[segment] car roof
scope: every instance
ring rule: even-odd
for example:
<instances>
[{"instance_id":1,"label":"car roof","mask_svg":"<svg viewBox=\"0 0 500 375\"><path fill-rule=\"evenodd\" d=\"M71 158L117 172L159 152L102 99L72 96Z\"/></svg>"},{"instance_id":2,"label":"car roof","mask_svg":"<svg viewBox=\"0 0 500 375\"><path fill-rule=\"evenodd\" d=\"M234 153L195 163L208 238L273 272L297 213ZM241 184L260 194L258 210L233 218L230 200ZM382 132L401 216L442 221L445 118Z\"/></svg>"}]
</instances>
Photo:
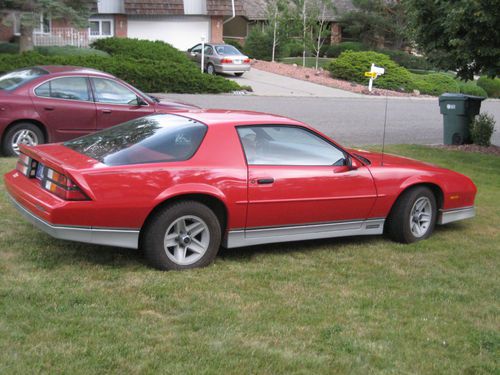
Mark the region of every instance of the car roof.
<instances>
[{"instance_id":1,"label":"car roof","mask_svg":"<svg viewBox=\"0 0 500 375\"><path fill-rule=\"evenodd\" d=\"M44 66L36 66L46 71L51 74L59 74L63 73L78 74L89 74L109 77L113 77L111 74L100 71L96 69L89 68L76 66L69 66L49 65Z\"/></svg>"},{"instance_id":2,"label":"car roof","mask_svg":"<svg viewBox=\"0 0 500 375\"><path fill-rule=\"evenodd\" d=\"M305 124L295 120L282 116L271 114L251 111L237 110L211 109L202 109L198 110L191 110L174 114L177 115L189 118L205 124L208 126L231 126L235 125L270 124L283 124L310 127Z\"/></svg>"}]
</instances>

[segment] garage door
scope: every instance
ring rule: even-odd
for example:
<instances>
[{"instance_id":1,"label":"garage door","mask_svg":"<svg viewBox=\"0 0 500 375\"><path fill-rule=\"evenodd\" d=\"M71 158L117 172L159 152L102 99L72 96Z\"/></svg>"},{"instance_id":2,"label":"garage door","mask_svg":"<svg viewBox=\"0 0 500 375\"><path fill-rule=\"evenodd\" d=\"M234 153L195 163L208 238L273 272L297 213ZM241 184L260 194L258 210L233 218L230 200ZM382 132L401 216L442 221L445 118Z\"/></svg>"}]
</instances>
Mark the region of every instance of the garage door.
<instances>
[{"instance_id":1,"label":"garage door","mask_svg":"<svg viewBox=\"0 0 500 375\"><path fill-rule=\"evenodd\" d=\"M181 50L186 50L191 47L200 42L202 35L208 42L210 39L210 18L202 16L164 16L160 17L128 17L128 37L133 38L164 41L171 44L175 47Z\"/></svg>"}]
</instances>

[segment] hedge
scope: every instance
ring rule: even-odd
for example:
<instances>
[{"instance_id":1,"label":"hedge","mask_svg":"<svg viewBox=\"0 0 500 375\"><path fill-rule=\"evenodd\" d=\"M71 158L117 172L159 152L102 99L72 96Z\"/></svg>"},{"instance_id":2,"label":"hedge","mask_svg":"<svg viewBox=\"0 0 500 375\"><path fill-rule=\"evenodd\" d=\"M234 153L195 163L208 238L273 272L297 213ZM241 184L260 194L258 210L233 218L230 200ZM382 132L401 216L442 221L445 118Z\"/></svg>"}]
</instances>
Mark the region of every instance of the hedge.
<instances>
[{"instance_id":1,"label":"hedge","mask_svg":"<svg viewBox=\"0 0 500 375\"><path fill-rule=\"evenodd\" d=\"M467 82L459 81L459 85L460 93L471 95L484 97L488 97L487 93L484 89L473 82Z\"/></svg>"},{"instance_id":2,"label":"hedge","mask_svg":"<svg viewBox=\"0 0 500 375\"><path fill-rule=\"evenodd\" d=\"M498 78L493 79L486 77L483 76L478 79L477 84L477 85L485 90L489 97L494 98L500 98L500 79Z\"/></svg>"},{"instance_id":3,"label":"hedge","mask_svg":"<svg viewBox=\"0 0 500 375\"><path fill-rule=\"evenodd\" d=\"M431 73L423 75L419 74L413 74L413 81L416 89L420 91L421 94L433 95L437 96L442 94L446 92L453 93L460 93L460 88L458 83L455 79L448 75L443 73Z\"/></svg>"},{"instance_id":4,"label":"hedge","mask_svg":"<svg viewBox=\"0 0 500 375\"><path fill-rule=\"evenodd\" d=\"M324 46L323 51L321 51L321 55L331 58L335 58L339 56L342 52L349 51L368 51L370 48L362 43L358 42L343 42L341 43Z\"/></svg>"},{"instance_id":5,"label":"hedge","mask_svg":"<svg viewBox=\"0 0 500 375\"><path fill-rule=\"evenodd\" d=\"M198 70L194 64L177 64L166 61L157 61L149 59L135 59L123 56L118 59L100 56L44 56L34 52L17 55L0 55L0 74L19 68L38 65L69 65L89 67L108 72L128 82L143 91L147 92L212 93L226 92L241 89L235 82L220 77L203 74Z\"/></svg>"}]
</instances>

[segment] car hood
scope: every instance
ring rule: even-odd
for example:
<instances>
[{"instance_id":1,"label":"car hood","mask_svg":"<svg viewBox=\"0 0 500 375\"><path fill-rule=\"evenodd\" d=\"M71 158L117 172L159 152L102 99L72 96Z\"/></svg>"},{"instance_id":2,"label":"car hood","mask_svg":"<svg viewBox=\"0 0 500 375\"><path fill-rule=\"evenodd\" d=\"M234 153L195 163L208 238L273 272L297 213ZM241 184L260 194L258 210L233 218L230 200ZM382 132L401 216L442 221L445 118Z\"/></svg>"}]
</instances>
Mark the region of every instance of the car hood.
<instances>
[{"instance_id":1,"label":"car hood","mask_svg":"<svg viewBox=\"0 0 500 375\"><path fill-rule=\"evenodd\" d=\"M161 101L155 104L156 111L162 113L166 113L174 111L183 111L196 110L200 109L200 107L193 105L185 103L175 101L165 100L159 100Z\"/></svg>"},{"instance_id":2,"label":"car hood","mask_svg":"<svg viewBox=\"0 0 500 375\"><path fill-rule=\"evenodd\" d=\"M383 166L394 166L398 167L403 166L415 168L426 169L438 169L442 170L444 169L434 164L421 161L405 157L398 156L392 154L372 152L364 150L354 149L349 149L348 151L355 156L360 156L369 160L372 166L381 166L383 161Z\"/></svg>"}]
</instances>

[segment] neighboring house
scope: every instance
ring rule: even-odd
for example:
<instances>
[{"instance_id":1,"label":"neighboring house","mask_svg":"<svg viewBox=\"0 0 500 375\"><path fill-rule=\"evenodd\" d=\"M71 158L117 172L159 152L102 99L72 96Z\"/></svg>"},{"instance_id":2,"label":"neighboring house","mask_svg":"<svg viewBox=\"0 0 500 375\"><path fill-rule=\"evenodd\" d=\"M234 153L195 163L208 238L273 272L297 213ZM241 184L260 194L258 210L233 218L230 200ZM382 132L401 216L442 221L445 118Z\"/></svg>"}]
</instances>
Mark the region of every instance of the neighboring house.
<instances>
[{"instance_id":1,"label":"neighboring house","mask_svg":"<svg viewBox=\"0 0 500 375\"><path fill-rule=\"evenodd\" d=\"M251 28L257 26L262 26L266 21L268 17L267 13L268 9L269 0L243 0L243 12L233 19L224 25L224 38L229 39L236 40L243 44ZM339 21L340 16L354 9L352 0L332 0L333 10L328 10L327 14L327 18L331 32L331 43L334 44L342 42L342 30Z\"/></svg>"},{"instance_id":2,"label":"neighboring house","mask_svg":"<svg viewBox=\"0 0 500 375\"><path fill-rule=\"evenodd\" d=\"M89 28L82 30L75 29L64 20L56 19L51 20L49 16L41 15L41 26L34 31L34 45L66 45L87 46L93 39L113 36L165 41L182 50L186 49L200 42L203 37L205 41L222 42L224 19L229 19L232 15L232 0L99 0L90 2L93 15L89 19ZM6 22L0 26L0 40L7 41L19 33L18 25L11 22ZM242 14L243 9L241 4L245 0L234 0L236 14ZM11 13L11 18L16 19L15 13Z\"/></svg>"},{"instance_id":3,"label":"neighboring house","mask_svg":"<svg viewBox=\"0 0 500 375\"><path fill-rule=\"evenodd\" d=\"M87 0L91 9L92 15L89 19L89 29L76 29L64 19L51 19L50 15L40 15L40 24L35 26L33 37L34 45L72 45L82 47L88 46L94 39L113 36L165 41L179 49L184 50L200 42L203 37L205 41L216 43L222 42L223 38L232 39L244 42L251 27L265 24L267 17L268 0L234 0L236 18L232 18L232 0ZM331 43L338 43L342 41L342 31L338 22L339 16L353 8L352 0L331 0L336 11L329 11L328 18L331 30ZM8 41L19 35L19 16L15 12L11 12L6 23L0 23L0 41Z\"/></svg>"}]
</instances>

